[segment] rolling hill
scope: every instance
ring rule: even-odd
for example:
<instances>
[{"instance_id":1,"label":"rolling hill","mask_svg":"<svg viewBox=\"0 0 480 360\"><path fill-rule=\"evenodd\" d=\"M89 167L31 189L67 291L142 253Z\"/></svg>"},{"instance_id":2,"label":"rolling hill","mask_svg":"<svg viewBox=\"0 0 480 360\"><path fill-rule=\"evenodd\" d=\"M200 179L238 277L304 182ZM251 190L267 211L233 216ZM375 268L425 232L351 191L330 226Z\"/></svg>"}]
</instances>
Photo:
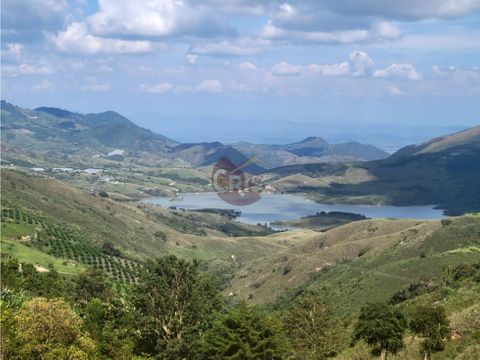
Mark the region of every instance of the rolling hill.
<instances>
[{"instance_id":1,"label":"rolling hill","mask_svg":"<svg viewBox=\"0 0 480 360\"><path fill-rule=\"evenodd\" d=\"M432 221L377 219L357 221L321 233L317 232L295 231L285 238L288 246L284 251L265 258L255 259L243 265L237 272L241 275L232 280L229 289L257 303L268 303L280 298L294 295L305 290L307 286L321 292L323 297L345 310L354 310L374 298L378 301L386 301L397 291L413 282L440 277L444 267L467 262L476 263L480 261L480 216L464 216L444 221Z\"/></svg>"},{"instance_id":2,"label":"rolling hill","mask_svg":"<svg viewBox=\"0 0 480 360\"><path fill-rule=\"evenodd\" d=\"M284 247L268 237L258 236L265 233L265 228L239 223L229 216L213 212L176 211L138 202L124 202L76 188L64 182L45 176L10 170L1 169L2 189L1 208L17 210L29 214L53 226L67 226L80 233L83 239L94 246L101 247L107 242L111 243L127 257L133 260L139 261L168 254L174 254L188 258L195 258L230 266L232 253L240 260L246 259L273 252ZM238 233L253 234L247 238L237 236ZM18 233L15 237L6 240L15 240L25 233Z\"/></svg>"},{"instance_id":3,"label":"rolling hill","mask_svg":"<svg viewBox=\"0 0 480 360\"><path fill-rule=\"evenodd\" d=\"M230 160L235 165L239 165L248 160L248 157L243 154L232 146L226 145L219 142L213 142L211 143L205 143L181 144L176 146L172 149L170 154L175 158L179 158L195 166L209 166L214 164L223 158ZM253 163L242 170L252 174L256 174L265 172L265 168L260 165Z\"/></svg>"}]
</instances>

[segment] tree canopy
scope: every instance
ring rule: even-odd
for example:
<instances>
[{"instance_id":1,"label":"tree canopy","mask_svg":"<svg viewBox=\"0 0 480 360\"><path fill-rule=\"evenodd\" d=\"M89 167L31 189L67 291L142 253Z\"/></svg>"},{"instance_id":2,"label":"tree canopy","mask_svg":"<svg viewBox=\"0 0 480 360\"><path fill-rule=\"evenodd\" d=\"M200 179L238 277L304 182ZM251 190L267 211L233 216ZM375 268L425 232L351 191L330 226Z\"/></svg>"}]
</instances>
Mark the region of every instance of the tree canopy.
<instances>
[{"instance_id":1,"label":"tree canopy","mask_svg":"<svg viewBox=\"0 0 480 360\"><path fill-rule=\"evenodd\" d=\"M191 262L172 256L168 256L147 264L140 278L140 283L134 293L134 303L137 310L136 321L136 326L140 335L140 350L153 355L157 355L164 358L190 358L194 355L200 336L207 328L215 312L222 308L222 300L219 290L219 282L215 277L199 271L199 265L196 261Z\"/></svg>"},{"instance_id":2,"label":"tree canopy","mask_svg":"<svg viewBox=\"0 0 480 360\"><path fill-rule=\"evenodd\" d=\"M202 359L213 359L218 360L222 359L243 360L266 359L265 360L283 359L286 352L286 339L283 334L281 323L270 316L266 315L255 307L242 302L237 306L231 309L226 313L219 314L213 324L212 328L208 330L204 337L202 344Z\"/></svg>"},{"instance_id":3,"label":"tree canopy","mask_svg":"<svg viewBox=\"0 0 480 360\"><path fill-rule=\"evenodd\" d=\"M359 340L363 340L372 347L372 353L380 355L381 359L385 359L387 352L395 353L402 349L404 345L404 336L408 326L407 320L401 311L389 305L381 303L370 303L363 307L360 312L359 318L355 326L352 340L355 342Z\"/></svg>"},{"instance_id":4,"label":"tree canopy","mask_svg":"<svg viewBox=\"0 0 480 360\"><path fill-rule=\"evenodd\" d=\"M432 353L440 351L444 349L445 338L451 333L449 322L447 318L444 307L438 306L421 305L416 307L412 314L412 318L410 322L410 329L416 334L423 338L422 344L422 348L425 358L429 358Z\"/></svg>"}]
</instances>

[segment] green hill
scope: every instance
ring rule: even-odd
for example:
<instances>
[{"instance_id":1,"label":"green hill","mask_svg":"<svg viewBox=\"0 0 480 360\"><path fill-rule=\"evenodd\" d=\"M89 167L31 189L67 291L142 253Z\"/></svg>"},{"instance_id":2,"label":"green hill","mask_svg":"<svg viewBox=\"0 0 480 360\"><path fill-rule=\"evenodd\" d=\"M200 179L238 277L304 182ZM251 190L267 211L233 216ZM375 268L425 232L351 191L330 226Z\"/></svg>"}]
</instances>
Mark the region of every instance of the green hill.
<instances>
[{"instance_id":1,"label":"green hill","mask_svg":"<svg viewBox=\"0 0 480 360\"><path fill-rule=\"evenodd\" d=\"M2 128L2 142L3 160L22 164L22 161L38 165L44 163L63 166L77 162L87 163L94 156L107 156L111 152L117 149L126 155L136 155L140 152L148 152L160 156L176 143L168 138L137 126L119 114L111 111L98 114L80 114L54 108L38 108L34 110L23 109L2 101L1 106Z\"/></svg>"},{"instance_id":2,"label":"green hill","mask_svg":"<svg viewBox=\"0 0 480 360\"><path fill-rule=\"evenodd\" d=\"M187 258L195 258L228 266L232 265L231 255L240 261L275 252L285 247L273 239L261 236L269 233L264 227L244 224L238 222L231 218L230 213L210 212L180 211L162 208L158 206L141 203L117 201L109 197L103 197L77 188L46 176L29 174L24 172L2 169L2 195L1 200L2 208L29 213L45 222L54 226L66 227L75 231L92 246L102 248L106 243L110 243L128 258L139 261L172 253ZM20 228L14 235L9 236L7 240L13 240L31 232ZM245 238L238 235L250 236Z\"/></svg>"},{"instance_id":3,"label":"green hill","mask_svg":"<svg viewBox=\"0 0 480 360\"><path fill-rule=\"evenodd\" d=\"M356 309L369 299L386 300L402 287L416 281L428 279L440 275L444 266L480 261L480 218L476 216L466 216L444 221L449 225L444 225L439 221L395 220L379 219L358 221L321 233L303 230L291 231L289 237L283 238L287 247L284 251L266 259L254 260L244 264L231 284L230 289L243 297L250 297L257 303L271 302L287 293L293 294L308 286L321 289L324 297L348 309Z\"/></svg>"}]
</instances>

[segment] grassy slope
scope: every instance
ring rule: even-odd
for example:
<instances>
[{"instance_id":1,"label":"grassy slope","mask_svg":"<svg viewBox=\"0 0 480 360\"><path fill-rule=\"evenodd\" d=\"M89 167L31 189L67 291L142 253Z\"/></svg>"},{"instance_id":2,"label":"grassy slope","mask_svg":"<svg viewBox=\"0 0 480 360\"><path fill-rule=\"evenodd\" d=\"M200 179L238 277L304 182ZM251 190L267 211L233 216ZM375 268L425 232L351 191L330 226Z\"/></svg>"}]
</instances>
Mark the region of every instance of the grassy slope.
<instances>
[{"instance_id":1,"label":"grassy slope","mask_svg":"<svg viewBox=\"0 0 480 360\"><path fill-rule=\"evenodd\" d=\"M14 208L18 207L33 210L51 222L59 224L64 223L77 228L87 238L100 245L105 241L110 241L125 254L135 259L143 259L171 253L190 258L196 258L209 261L216 260L229 266L233 262L229 259L233 254L238 261L267 255L283 249L283 245L275 243L274 239L259 237L234 238L209 231L214 236L202 236L182 233L162 222L163 217L172 218L172 213L157 206L132 203L118 202L108 198L100 198L54 179L26 174L26 173L2 169L2 205ZM166 234L165 241L154 234L158 232ZM196 224L191 220L189 224Z\"/></svg>"},{"instance_id":2,"label":"grassy slope","mask_svg":"<svg viewBox=\"0 0 480 360\"><path fill-rule=\"evenodd\" d=\"M51 266L60 273L70 275L74 275L86 270L86 267L80 264L72 262L65 262L61 259L55 257L39 250L22 244L17 241L5 238L2 233L1 246L2 244L2 253L13 257L17 259L21 262L33 264L47 269Z\"/></svg>"},{"instance_id":3,"label":"grassy slope","mask_svg":"<svg viewBox=\"0 0 480 360\"><path fill-rule=\"evenodd\" d=\"M243 265L230 285L230 290L243 297L251 297L256 303L269 303L288 293L292 294L303 289L307 286L319 292L328 300L333 302L345 311L356 310L367 301L374 299L381 301L388 299L398 290L416 280L429 279L440 275L444 266L467 262L480 262L480 218L472 216L465 216L454 219L452 225L444 226L438 221L396 220L379 219L354 222L323 233L304 231L289 232L291 237L294 233L298 239L297 243L286 241L284 251L261 261L252 261Z\"/></svg>"},{"instance_id":4,"label":"grassy slope","mask_svg":"<svg viewBox=\"0 0 480 360\"><path fill-rule=\"evenodd\" d=\"M443 285L435 291L410 299L399 305L407 314L418 305L442 305L446 310L453 336L445 343L445 349L441 352L433 353L432 360L477 360L480 349L480 281L474 277L460 280L447 285ZM400 360L422 359L421 339L413 336L407 332L404 349L396 355L391 355L388 357ZM341 360L350 360L377 359L370 354L370 350L364 343L359 343L353 347L345 349L336 359Z\"/></svg>"}]
</instances>

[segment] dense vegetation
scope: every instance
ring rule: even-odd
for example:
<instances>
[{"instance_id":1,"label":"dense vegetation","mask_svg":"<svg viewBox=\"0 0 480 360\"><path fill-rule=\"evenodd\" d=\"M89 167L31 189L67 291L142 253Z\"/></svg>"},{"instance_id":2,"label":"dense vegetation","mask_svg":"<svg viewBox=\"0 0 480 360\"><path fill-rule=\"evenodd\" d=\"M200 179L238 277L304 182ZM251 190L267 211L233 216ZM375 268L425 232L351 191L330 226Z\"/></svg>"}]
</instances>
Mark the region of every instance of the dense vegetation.
<instances>
[{"instance_id":1,"label":"dense vegetation","mask_svg":"<svg viewBox=\"0 0 480 360\"><path fill-rule=\"evenodd\" d=\"M316 293L305 293L285 307L275 310L253 306L243 302L231 302L220 294L221 283L215 276L201 270L201 264L170 256L148 262L139 274L138 284L127 285L110 280L99 270L91 269L72 278L65 278L53 270L43 273L37 272L32 265L18 262L15 258L3 256L1 268L2 292L1 302L2 324L2 351L5 359L145 359L149 358L168 359L322 359L336 357L342 358L356 342L360 344L356 351L362 353L364 344L369 344L372 354L385 358L388 353L398 353L401 358L448 358L456 351L465 349L464 338L456 347L451 345L452 324L447 314L450 293L442 305L433 303L432 298L420 296L395 306L384 303L371 303L342 321L335 315L333 304L326 304ZM449 286L461 289L480 285L480 266L462 265L448 271L444 286L437 291L446 292ZM480 329L476 328L472 340L479 336ZM448 346L449 355L441 355Z\"/></svg>"}]
</instances>

